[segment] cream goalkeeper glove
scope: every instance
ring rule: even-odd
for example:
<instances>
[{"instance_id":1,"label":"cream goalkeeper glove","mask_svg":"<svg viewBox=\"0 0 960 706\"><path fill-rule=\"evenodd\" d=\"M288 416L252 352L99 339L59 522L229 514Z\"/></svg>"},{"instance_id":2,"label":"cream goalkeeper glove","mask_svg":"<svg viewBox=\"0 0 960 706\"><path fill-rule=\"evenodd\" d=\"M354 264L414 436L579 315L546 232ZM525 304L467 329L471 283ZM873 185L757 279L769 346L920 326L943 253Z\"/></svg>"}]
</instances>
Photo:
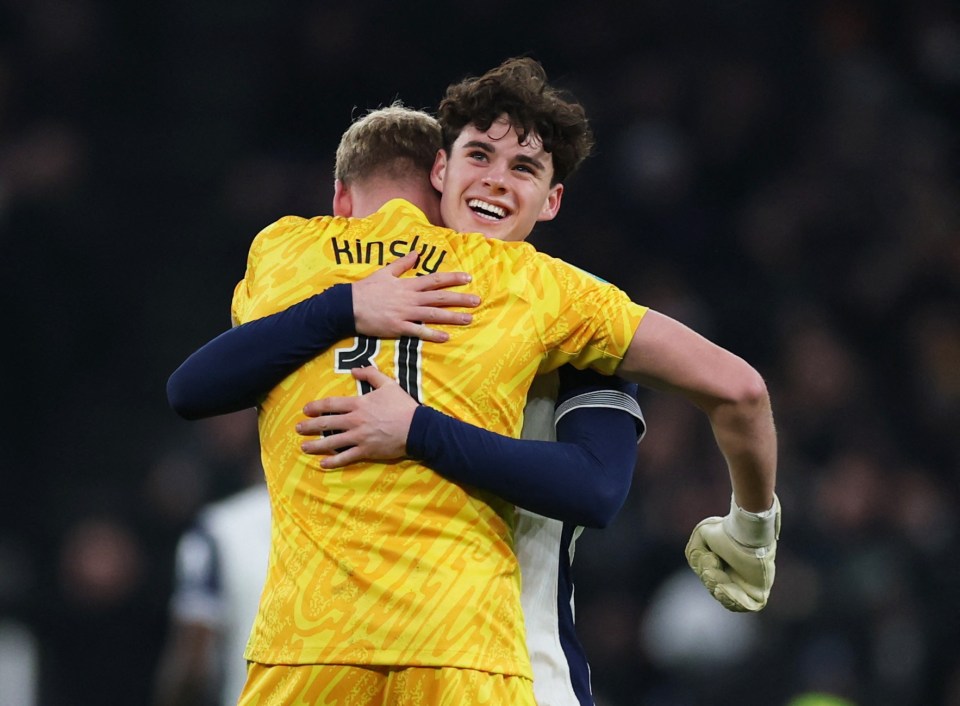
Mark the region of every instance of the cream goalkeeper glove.
<instances>
[{"instance_id":1,"label":"cream goalkeeper glove","mask_svg":"<svg viewBox=\"0 0 960 706\"><path fill-rule=\"evenodd\" d=\"M738 612L753 612L761 610L766 604L774 581L777 540L779 536L781 510L779 500L775 494L772 508L762 513L748 512L739 507L732 496L730 512L724 517L710 517L700 522L694 529L685 550L685 555L690 566L713 596L728 610Z\"/></svg>"}]
</instances>

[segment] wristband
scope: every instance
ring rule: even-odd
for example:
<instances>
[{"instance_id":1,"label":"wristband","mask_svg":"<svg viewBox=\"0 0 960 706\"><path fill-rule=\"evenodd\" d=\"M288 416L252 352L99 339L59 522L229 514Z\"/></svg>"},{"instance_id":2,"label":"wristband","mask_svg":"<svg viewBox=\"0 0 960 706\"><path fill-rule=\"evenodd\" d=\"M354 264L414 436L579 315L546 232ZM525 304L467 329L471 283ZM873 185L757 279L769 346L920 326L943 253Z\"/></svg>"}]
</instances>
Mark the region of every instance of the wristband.
<instances>
[{"instance_id":1,"label":"wristband","mask_svg":"<svg viewBox=\"0 0 960 706\"><path fill-rule=\"evenodd\" d=\"M771 508L763 512L757 513L744 510L737 505L735 498L731 495L731 505L730 512L723 519L724 530L736 541L743 546L754 548L765 547L773 544L776 540L779 533L779 527L780 505L779 500L775 494Z\"/></svg>"}]
</instances>

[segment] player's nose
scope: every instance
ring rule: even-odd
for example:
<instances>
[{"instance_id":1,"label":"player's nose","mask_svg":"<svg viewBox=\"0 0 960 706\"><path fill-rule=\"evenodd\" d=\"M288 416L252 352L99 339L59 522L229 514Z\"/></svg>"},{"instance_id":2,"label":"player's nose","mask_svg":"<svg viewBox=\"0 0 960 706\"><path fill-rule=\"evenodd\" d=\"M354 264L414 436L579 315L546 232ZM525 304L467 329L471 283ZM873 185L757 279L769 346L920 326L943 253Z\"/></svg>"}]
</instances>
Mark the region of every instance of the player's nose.
<instances>
[{"instance_id":1,"label":"player's nose","mask_svg":"<svg viewBox=\"0 0 960 706\"><path fill-rule=\"evenodd\" d=\"M506 189L505 178L505 172L502 168L492 167L485 173L483 181L484 185L493 190L498 191L502 191Z\"/></svg>"}]
</instances>

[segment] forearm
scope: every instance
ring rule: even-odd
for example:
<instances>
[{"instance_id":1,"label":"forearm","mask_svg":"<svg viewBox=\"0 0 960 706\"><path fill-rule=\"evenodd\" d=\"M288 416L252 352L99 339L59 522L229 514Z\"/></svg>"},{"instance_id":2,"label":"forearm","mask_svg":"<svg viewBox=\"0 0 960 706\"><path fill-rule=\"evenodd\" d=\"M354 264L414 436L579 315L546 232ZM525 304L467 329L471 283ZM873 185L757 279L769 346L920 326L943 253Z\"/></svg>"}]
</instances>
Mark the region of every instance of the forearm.
<instances>
[{"instance_id":1,"label":"forearm","mask_svg":"<svg viewBox=\"0 0 960 706\"><path fill-rule=\"evenodd\" d=\"M169 378L167 386L168 402L178 414L187 419L196 419L233 412L254 406L277 384L300 366L337 341L354 333L353 311L350 284L334 286L276 314L249 322L225 332L193 353Z\"/></svg>"},{"instance_id":2,"label":"forearm","mask_svg":"<svg viewBox=\"0 0 960 706\"><path fill-rule=\"evenodd\" d=\"M743 359L713 343L681 323L651 309L644 317L618 370L618 374L657 390L679 394L704 412L709 418L717 443L727 462L735 495L745 510L759 511L769 510L773 499L776 469L776 440L769 398L765 383L759 373Z\"/></svg>"},{"instance_id":3,"label":"forearm","mask_svg":"<svg viewBox=\"0 0 960 706\"><path fill-rule=\"evenodd\" d=\"M407 441L407 452L450 480L486 490L530 511L579 525L605 527L624 503L635 464L637 431L634 418L617 409L580 409L567 415L558 423L558 442L517 440L456 420L428 407L419 407L414 415Z\"/></svg>"},{"instance_id":4,"label":"forearm","mask_svg":"<svg viewBox=\"0 0 960 706\"><path fill-rule=\"evenodd\" d=\"M776 482L777 454L776 433L769 398L761 380L753 393L737 401L719 404L707 411L717 443L727 462L734 495L740 507L751 512L764 512L772 506Z\"/></svg>"}]
</instances>

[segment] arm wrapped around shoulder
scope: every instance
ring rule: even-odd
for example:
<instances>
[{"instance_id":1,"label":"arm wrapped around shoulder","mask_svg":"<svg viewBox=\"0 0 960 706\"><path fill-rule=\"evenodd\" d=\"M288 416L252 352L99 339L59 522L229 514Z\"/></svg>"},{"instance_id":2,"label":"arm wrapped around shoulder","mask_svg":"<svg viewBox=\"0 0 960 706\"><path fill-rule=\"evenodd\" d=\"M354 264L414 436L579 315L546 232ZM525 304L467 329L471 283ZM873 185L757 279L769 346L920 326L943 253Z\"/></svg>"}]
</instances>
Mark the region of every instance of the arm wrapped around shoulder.
<instances>
[{"instance_id":1,"label":"arm wrapped around shoulder","mask_svg":"<svg viewBox=\"0 0 960 706\"><path fill-rule=\"evenodd\" d=\"M779 499L775 496L771 509L761 513L748 512L739 507L732 497L730 512L724 517L710 517L700 522L694 529L685 550L685 555L690 566L710 592L726 609L737 612L753 612L761 610L766 604L774 581L777 541L779 537L781 509Z\"/></svg>"}]
</instances>

